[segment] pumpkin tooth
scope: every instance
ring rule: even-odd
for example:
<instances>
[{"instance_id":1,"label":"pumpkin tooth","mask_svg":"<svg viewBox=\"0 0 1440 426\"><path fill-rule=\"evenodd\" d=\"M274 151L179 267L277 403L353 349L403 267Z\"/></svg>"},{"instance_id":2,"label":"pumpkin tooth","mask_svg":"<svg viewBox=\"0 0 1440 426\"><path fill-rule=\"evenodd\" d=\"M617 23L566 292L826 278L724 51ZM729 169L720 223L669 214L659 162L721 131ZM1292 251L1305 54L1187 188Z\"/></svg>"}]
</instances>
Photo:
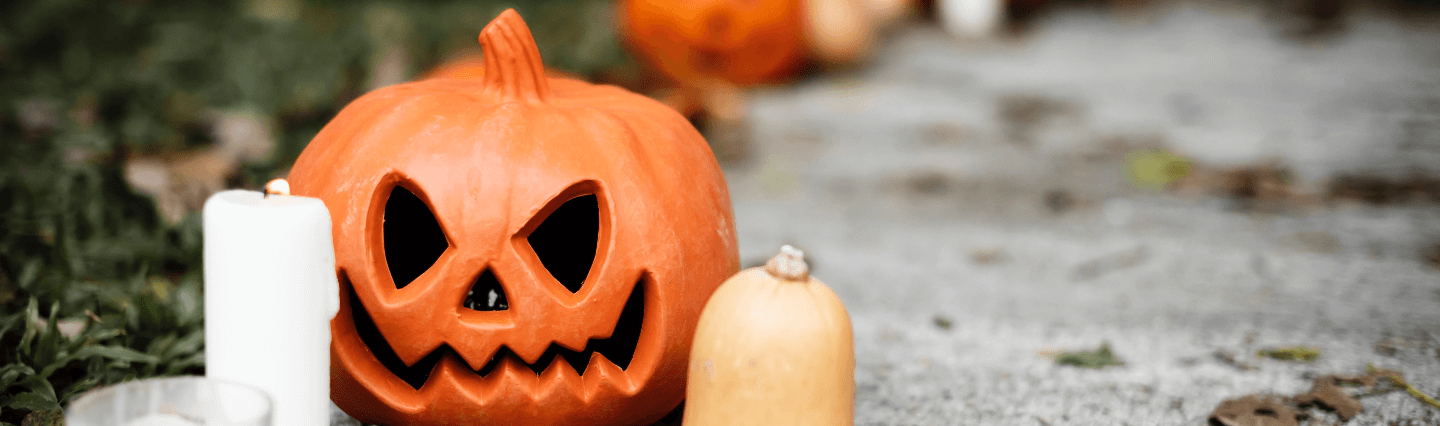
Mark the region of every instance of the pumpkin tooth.
<instances>
[{"instance_id":1,"label":"pumpkin tooth","mask_svg":"<svg viewBox=\"0 0 1440 426\"><path fill-rule=\"evenodd\" d=\"M587 395L580 394L582 381L581 376L568 361L558 358L552 360L539 379L540 392L536 395L538 400L553 401L559 398L566 397L573 398L576 404L588 400Z\"/></svg>"},{"instance_id":2,"label":"pumpkin tooth","mask_svg":"<svg viewBox=\"0 0 1440 426\"><path fill-rule=\"evenodd\" d=\"M489 361L480 369L475 372L483 377L490 377L492 373L499 367L502 361L508 358L514 358L513 352L506 346L502 345L491 357Z\"/></svg>"},{"instance_id":3,"label":"pumpkin tooth","mask_svg":"<svg viewBox=\"0 0 1440 426\"><path fill-rule=\"evenodd\" d=\"M466 365L469 370L474 372L487 371L495 366L499 358L503 355L504 351L509 350L502 345L493 349L487 353L481 352L479 356L473 356L475 353L462 353L456 351L458 358Z\"/></svg>"},{"instance_id":4,"label":"pumpkin tooth","mask_svg":"<svg viewBox=\"0 0 1440 426\"><path fill-rule=\"evenodd\" d=\"M582 377L587 397L601 391L602 386L612 388L622 394L633 395L637 390L630 378L621 368L607 358L601 353L596 352L592 354L586 369L587 374Z\"/></svg>"},{"instance_id":5,"label":"pumpkin tooth","mask_svg":"<svg viewBox=\"0 0 1440 426\"><path fill-rule=\"evenodd\" d=\"M558 340L551 342L552 346L556 346L574 352L581 352L586 351L591 340L597 340L593 337L581 340L577 342L574 342L566 340Z\"/></svg>"},{"instance_id":6,"label":"pumpkin tooth","mask_svg":"<svg viewBox=\"0 0 1440 426\"><path fill-rule=\"evenodd\" d=\"M539 362L550 350L553 344L540 348L538 351L527 347L522 347L520 350L511 349L511 352L521 361L528 366L540 366ZM531 345L523 345L527 346Z\"/></svg>"},{"instance_id":7,"label":"pumpkin tooth","mask_svg":"<svg viewBox=\"0 0 1440 426\"><path fill-rule=\"evenodd\" d=\"M404 345L397 347L391 346L398 357L406 366L413 367L423 364L430 360L427 359L437 352L449 348L443 343L436 341L434 346L428 348L417 345L408 346Z\"/></svg>"},{"instance_id":8,"label":"pumpkin tooth","mask_svg":"<svg viewBox=\"0 0 1440 426\"><path fill-rule=\"evenodd\" d=\"M491 373L481 377L470 374L462 380L462 386L448 389L462 389L473 392L475 397L480 401L496 402L497 398L504 399L509 399L519 395L531 395L538 384L538 377L529 370L518 358L512 355L499 358L494 362ZM457 371L457 378L466 374Z\"/></svg>"},{"instance_id":9,"label":"pumpkin tooth","mask_svg":"<svg viewBox=\"0 0 1440 426\"><path fill-rule=\"evenodd\" d=\"M455 357L447 357L441 360L440 364L432 374L430 381L436 382L435 389L458 389L464 392L471 394L476 398L487 401L492 400L499 387L499 380L479 376L462 361Z\"/></svg>"},{"instance_id":10,"label":"pumpkin tooth","mask_svg":"<svg viewBox=\"0 0 1440 426\"><path fill-rule=\"evenodd\" d=\"M502 385L511 384L519 385L522 389L534 389L539 379L538 375L534 374L530 367L514 356L507 356L500 360L499 364L492 376L488 376L484 379L491 380L498 380Z\"/></svg>"}]
</instances>

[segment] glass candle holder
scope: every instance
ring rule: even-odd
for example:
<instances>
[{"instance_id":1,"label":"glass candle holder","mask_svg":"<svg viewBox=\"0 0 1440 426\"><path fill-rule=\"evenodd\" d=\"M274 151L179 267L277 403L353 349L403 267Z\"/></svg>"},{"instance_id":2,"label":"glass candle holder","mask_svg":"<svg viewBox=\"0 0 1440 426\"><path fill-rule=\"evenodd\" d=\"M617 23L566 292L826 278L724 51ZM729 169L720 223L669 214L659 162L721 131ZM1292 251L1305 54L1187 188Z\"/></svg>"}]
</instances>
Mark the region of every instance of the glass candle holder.
<instances>
[{"instance_id":1,"label":"glass candle holder","mask_svg":"<svg viewBox=\"0 0 1440 426\"><path fill-rule=\"evenodd\" d=\"M95 389L80 396L65 411L66 426L189 426L193 425L252 426L270 426L273 407L270 395L260 389L249 385L197 376L187 376L131 381Z\"/></svg>"}]
</instances>

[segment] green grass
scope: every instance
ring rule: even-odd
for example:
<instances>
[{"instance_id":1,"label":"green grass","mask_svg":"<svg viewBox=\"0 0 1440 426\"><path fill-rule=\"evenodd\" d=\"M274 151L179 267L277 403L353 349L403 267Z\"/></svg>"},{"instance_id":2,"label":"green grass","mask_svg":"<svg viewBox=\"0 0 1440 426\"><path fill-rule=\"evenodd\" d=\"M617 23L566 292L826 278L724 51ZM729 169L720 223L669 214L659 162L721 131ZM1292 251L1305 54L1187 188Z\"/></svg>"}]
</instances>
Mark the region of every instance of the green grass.
<instances>
[{"instance_id":1,"label":"green grass","mask_svg":"<svg viewBox=\"0 0 1440 426\"><path fill-rule=\"evenodd\" d=\"M253 187L286 170L317 131L344 105L365 91L380 51L402 45L411 59L404 72L413 75L435 65L456 49L477 48L476 35L490 19L510 4L491 0L407 2L367 1L244 0L201 2L177 0L108 1L52 0L0 2L0 425L42 419L88 389L129 379L203 373L202 238L198 213L171 224L159 217L154 201L130 188L122 176L128 156L202 149L213 143L206 113L213 111L244 111L274 119L276 146L270 157L244 165L229 181L232 187ZM549 66L584 75L635 69L613 34L608 0L535 0L513 4L529 22ZM81 328L72 338L61 334L61 325Z\"/></svg>"}]
</instances>

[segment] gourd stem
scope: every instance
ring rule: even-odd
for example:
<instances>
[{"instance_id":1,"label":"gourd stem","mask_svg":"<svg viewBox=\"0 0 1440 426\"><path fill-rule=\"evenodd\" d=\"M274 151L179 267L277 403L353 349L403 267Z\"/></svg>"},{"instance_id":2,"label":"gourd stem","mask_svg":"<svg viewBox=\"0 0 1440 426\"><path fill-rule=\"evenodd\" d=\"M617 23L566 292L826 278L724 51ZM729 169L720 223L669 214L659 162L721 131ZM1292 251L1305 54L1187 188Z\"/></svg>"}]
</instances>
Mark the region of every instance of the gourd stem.
<instances>
[{"instance_id":1,"label":"gourd stem","mask_svg":"<svg viewBox=\"0 0 1440 426\"><path fill-rule=\"evenodd\" d=\"M789 245L785 245L780 248L780 253L768 261L765 265L765 271L777 279L803 282L808 280L809 269L807 264L804 259L804 252Z\"/></svg>"},{"instance_id":2,"label":"gourd stem","mask_svg":"<svg viewBox=\"0 0 1440 426\"><path fill-rule=\"evenodd\" d=\"M514 9L507 9L484 28L479 36L479 40L482 45L486 70L483 79L486 91L502 100L532 103L544 103L549 96L550 91L539 51L526 24Z\"/></svg>"}]
</instances>

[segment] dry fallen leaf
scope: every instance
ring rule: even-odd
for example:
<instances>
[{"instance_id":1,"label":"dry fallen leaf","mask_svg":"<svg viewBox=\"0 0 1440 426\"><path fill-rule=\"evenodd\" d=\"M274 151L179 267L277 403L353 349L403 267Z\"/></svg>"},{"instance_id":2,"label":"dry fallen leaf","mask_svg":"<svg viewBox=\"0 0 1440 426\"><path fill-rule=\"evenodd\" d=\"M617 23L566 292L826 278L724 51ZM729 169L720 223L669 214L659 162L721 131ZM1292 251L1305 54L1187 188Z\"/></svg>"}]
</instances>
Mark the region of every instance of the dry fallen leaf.
<instances>
[{"instance_id":1,"label":"dry fallen leaf","mask_svg":"<svg viewBox=\"0 0 1440 426\"><path fill-rule=\"evenodd\" d=\"M1342 379L1331 374L1314 379L1311 390L1306 393L1295 396L1292 401L1301 406L1314 405L1337 414L1342 421L1348 421L1364 409L1361 403L1354 397L1343 391L1338 384ZM1375 379L1371 377L1369 381L1373 384Z\"/></svg>"},{"instance_id":2,"label":"dry fallen leaf","mask_svg":"<svg viewBox=\"0 0 1440 426\"><path fill-rule=\"evenodd\" d=\"M1288 405L1283 397L1248 395L1237 399L1227 400L1221 403L1209 416L1209 423L1227 426L1298 426L1301 413Z\"/></svg>"}]
</instances>

